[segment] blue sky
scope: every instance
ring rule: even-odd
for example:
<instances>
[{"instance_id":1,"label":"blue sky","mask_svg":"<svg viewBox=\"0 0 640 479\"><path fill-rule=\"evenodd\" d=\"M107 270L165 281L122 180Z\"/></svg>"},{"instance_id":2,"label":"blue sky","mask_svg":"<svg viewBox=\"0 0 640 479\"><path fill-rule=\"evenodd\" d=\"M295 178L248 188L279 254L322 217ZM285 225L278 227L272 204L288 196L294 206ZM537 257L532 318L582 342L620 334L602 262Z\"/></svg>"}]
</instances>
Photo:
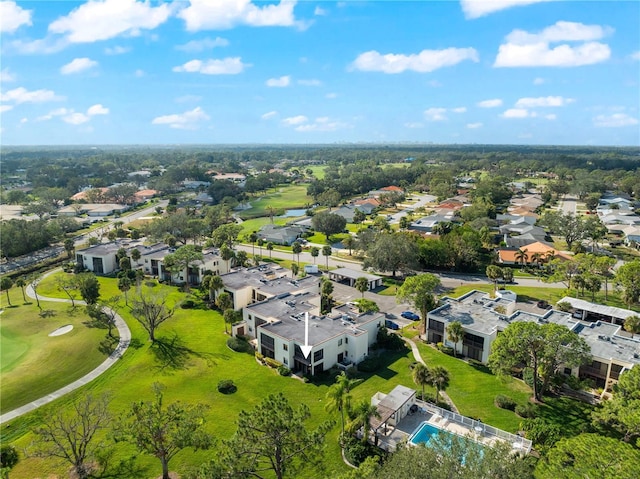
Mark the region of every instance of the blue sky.
<instances>
[{"instance_id":1,"label":"blue sky","mask_svg":"<svg viewBox=\"0 0 640 479\"><path fill-rule=\"evenodd\" d=\"M325 2L320 1L260 2L245 0L201 0L162 2L126 0L83 1L0 1L1 61L1 140L4 145L71 144L314 143L357 142L409 142L509 144L640 145L640 2L508 0Z\"/></svg>"}]
</instances>

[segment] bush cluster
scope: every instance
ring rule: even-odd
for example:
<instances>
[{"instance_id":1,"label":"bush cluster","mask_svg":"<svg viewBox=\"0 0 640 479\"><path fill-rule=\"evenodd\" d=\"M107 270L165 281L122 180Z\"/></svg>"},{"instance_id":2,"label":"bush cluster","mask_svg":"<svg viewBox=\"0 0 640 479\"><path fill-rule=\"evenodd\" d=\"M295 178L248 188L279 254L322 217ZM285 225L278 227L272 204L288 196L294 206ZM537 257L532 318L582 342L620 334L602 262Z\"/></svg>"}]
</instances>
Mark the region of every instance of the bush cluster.
<instances>
[{"instance_id":1,"label":"bush cluster","mask_svg":"<svg viewBox=\"0 0 640 479\"><path fill-rule=\"evenodd\" d=\"M453 356L454 354L454 349L450 347L444 345L444 343L440 342L438 342L436 346L438 350L448 355Z\"/></svg>"},{"instance_id":2,"label":"bush cluster","mask_svg":"<svg viewBox=\"0 0 640 479\"><path fill-rule=\"evenodd\" d=\"M269 367L274 368L278 368L283 365L282 364L282 363L274 359L268 357L264 357L264 361Z\"/></svg>"},{"instance_id":3,"label":"bush cluster","mask_svg":"<svg viewBox=\"0 0 640 479\"><path fill-rule=\"evenodd\" d=\"M289 376L292 374L291 370L287 367L283 365L282 365L278 367L277 370L280 376Z\"/></svg>"},{"instance_id":4,"label":"bush cluster","mask_svg":"<svg viewBox=\"0 0 640 479\"><path fill-rule=\"evenodd\" d=\"M359 371L366 372L374 372L380 368L382 364L381 359L376 356L368 357L357 365Z\"/></svg>"},{"instance_id":5,"label":"bush cluster","mask_svg":"<svg viewBox=\"0 0 640 479\"><path fill-rule=\"evenodd\" d=\"M532 419L536 417L538 412L538 407L533 404L527 403L523 405L517 405L515 409L515 413L519 416L523 418Z\"/></svg>"},{"instance_id":6,"label":"bush cluster","mask_svg":"<svg viewBox=\"0 0 640 479\"><path fill-rule=\"evenodd\" d=\"M494 404L499 408L510 410L512 411L516 409L517 404L512 398L504 395L497 395L494 400Z\"/></svg>"},{"instance_id":7,"label":"bush cluster","mask_svg":"<svg viewBox=\"0 0 640 479\"><path fill-rule=\"evenodd\" d=\"M238 337L232 337L227 339L227 346L234 351L239 352L249 352L253 349L249 343L245 339Z\"/></svg>"},{"instance_id":8,"label":"bush cluster","mask_svg":"<svg viewBox=\"0 0 640 479\"><path fill-rule=\"evenodd\" d=\"M218 382L217 388L220 393L225 394L231 394L236 392L237 391L237 387L232 380L228 379L226 380L222 380Z\"/></svg>"}]
</instances>

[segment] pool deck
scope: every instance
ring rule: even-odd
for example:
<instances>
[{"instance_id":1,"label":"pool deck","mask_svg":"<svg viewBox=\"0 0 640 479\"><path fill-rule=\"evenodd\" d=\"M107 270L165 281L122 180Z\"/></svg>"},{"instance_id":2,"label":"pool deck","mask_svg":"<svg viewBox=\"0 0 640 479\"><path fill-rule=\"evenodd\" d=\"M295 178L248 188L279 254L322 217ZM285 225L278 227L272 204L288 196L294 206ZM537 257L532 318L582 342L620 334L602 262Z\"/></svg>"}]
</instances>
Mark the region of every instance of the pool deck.
<instances>
[{"instance_id":1,"label":"pool deck","mask_svg":"<svg viewBox=\"0 0 640 479\"><path fill-rule=\"evenodd\" d=\"M520 452L529 453L531 446L529 441L518 438L508 433L509 438L502 438L488 431L496 431L496 429L480 422L469 419L470 425L451 420L433 410L433 406L416 401L419 407L418 411L403 418L396 427L389 426L386 431L381 427L378 432L378 446L387 451L394 451L399 444L407 443L411 435L424 421L439 429L444 430L459 436L468 437L481 444L491 446L498 441L510 442L514 452Z\"/></svg>"}]
</instances>

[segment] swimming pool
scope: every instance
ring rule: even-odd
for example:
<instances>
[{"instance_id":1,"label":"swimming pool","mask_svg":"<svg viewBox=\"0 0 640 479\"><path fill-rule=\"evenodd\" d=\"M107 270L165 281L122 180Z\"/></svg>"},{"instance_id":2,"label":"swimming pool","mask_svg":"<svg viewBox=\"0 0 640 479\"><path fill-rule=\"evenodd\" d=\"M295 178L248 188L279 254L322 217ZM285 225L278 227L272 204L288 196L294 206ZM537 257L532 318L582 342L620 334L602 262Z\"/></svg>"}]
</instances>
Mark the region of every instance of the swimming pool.
<instances>
[{"instance_id":1,"label":"swimming pool","mask_svg":"<svg viewBox=\"0 0 640 479\"><path fill-rule=\"evenodd\" d=\"M415 445L422 443L428 446L432 438L440 433L442 433L447 436L447 439L455 437L455 435L447 431L438 428L426 422L422 422L420 426L413 432L409 439L409 442Z\"/></svg>"}]
</instances>

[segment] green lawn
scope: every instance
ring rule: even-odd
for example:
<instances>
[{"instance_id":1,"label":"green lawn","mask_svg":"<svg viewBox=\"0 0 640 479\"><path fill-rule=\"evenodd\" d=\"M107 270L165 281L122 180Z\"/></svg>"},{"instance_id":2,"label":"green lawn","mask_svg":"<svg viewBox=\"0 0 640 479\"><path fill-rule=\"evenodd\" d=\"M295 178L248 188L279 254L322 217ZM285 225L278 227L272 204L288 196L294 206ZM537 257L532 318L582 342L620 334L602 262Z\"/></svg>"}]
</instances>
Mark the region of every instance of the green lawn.
<instances>
[{"instance_id":1,"label":"green lawn","mask_svg":"<svg viewBox=\"0 0 640 479\"><path fill-rule=\"evenodd\" d=\"M250 354L232 352L227 348L223 320L218 312L203 309L180 310L157 331L158 343L152 346L140 326L123 307L122 314L132 330L132 347L119 362L88 386L41 409L2 426L1 431L3 442L12 442L21 450L32 442L34 436L28 431L38 423L38 414L48 414L68 407L73 400L89 393L96 395L107 393L111 396L111 410L115 417L123 415L133 401L152 397L151 386L156 380L166 386L166 401L202 402L208 404L207 427L218 439L229 437L236 430L235 422L240 410L253 408L266 394L281 391L295 403L308 404L312 414L310 425L315 425L329 417L324 409L328 384L322 382L305 384L297 379L280 377L276 372L258 364ZM517 431L520 420L513 412L498 409L492 404L496 394L509 395L521 404L529 397L529 389L521 382L511 378L501 379L472 367L463 361L446 355L424 344L419 344L420 352L429 366L442 365L450 372L451 382L447 391L464 415L480 418L488 424L510 431ZM415 388L409 367L414 360L409 350L399 353L384 353L385 365L375 373L366 375L366 380L353 390L353 402L368 400L377 391L388 392L399 384ZM52 461L25 456L10 475L14 479L65 475L68 467ZM327 469L323 471L305 471L304 477L333 477L349 469L342 463L336 439L339 431L339 416L333 414L336 424L327 441ZM214 451L182 451L171 463L171 469L181 473L215 455ZM140 453L136 463L145 470L139 475L132 473L126 477L157 477L160 473L159 461ZM573 402L565 403L550 403L546 415L560 414L564 420L578 427L578 417L565 417L565 413ZM237 393L226 396L218 393L216 386L221 379L232 379L238 387ZM100 278L102 297L110 297L119 293L114 279ZM124 458L136 453L130 445L120 443L115 446L116 458ZM63 297L56 290L54 277L42 282L41 290ZM155 290L169 293L171 301L184 297L174 288L156 285Z\"/></svg>"},{"instance_id":2,"label":"green lawn","mask_svg":"<svg viewBox=\"0 0 640 479\"><path fill-rule=\"evenodd\" d=\"M324 165L312 165L314 166L309 166L305 167L305 170L308 169L312 170L314 177L320 180L324 178L325 174L325 172L328 167Z\"/></svg>"},{"instance_id":3,"label":"green lawn","mask_svg":"<svg viewBox=\"0 0 640 479\"><path fill-rule=\"evenodd\" d=\"M48 317L41 317L35 303L24 305L19 290L13 289L11 293L13 307L7 308L0 317L0 382L2 386L1 412L5 413L56 390L65 385L81 377L95 368L108 356L115 342L106 339L106 330L88 326L89 319L82 306L73 309L67 304L41 301L41 306L48 312ZM64 325L73 325L73 330L61 336L50 337L49 333Z\"/></svg>"},{"instance_id":4,"label":"green lawn","mask_svg":"<svg viewBox=\"0 0 640 479\"><path fill-rule=\"evenodd\" d=\"M275 192L271 190L258 199L250 201L252 208L243 211L238 215L244 219L268 216L268 207L273 207L276 211L276 215L282 215L285 209L302 208L313 202L313 198L306 194L306 185L288 185L279 187Z\"/></svg>"}]
</instances>

